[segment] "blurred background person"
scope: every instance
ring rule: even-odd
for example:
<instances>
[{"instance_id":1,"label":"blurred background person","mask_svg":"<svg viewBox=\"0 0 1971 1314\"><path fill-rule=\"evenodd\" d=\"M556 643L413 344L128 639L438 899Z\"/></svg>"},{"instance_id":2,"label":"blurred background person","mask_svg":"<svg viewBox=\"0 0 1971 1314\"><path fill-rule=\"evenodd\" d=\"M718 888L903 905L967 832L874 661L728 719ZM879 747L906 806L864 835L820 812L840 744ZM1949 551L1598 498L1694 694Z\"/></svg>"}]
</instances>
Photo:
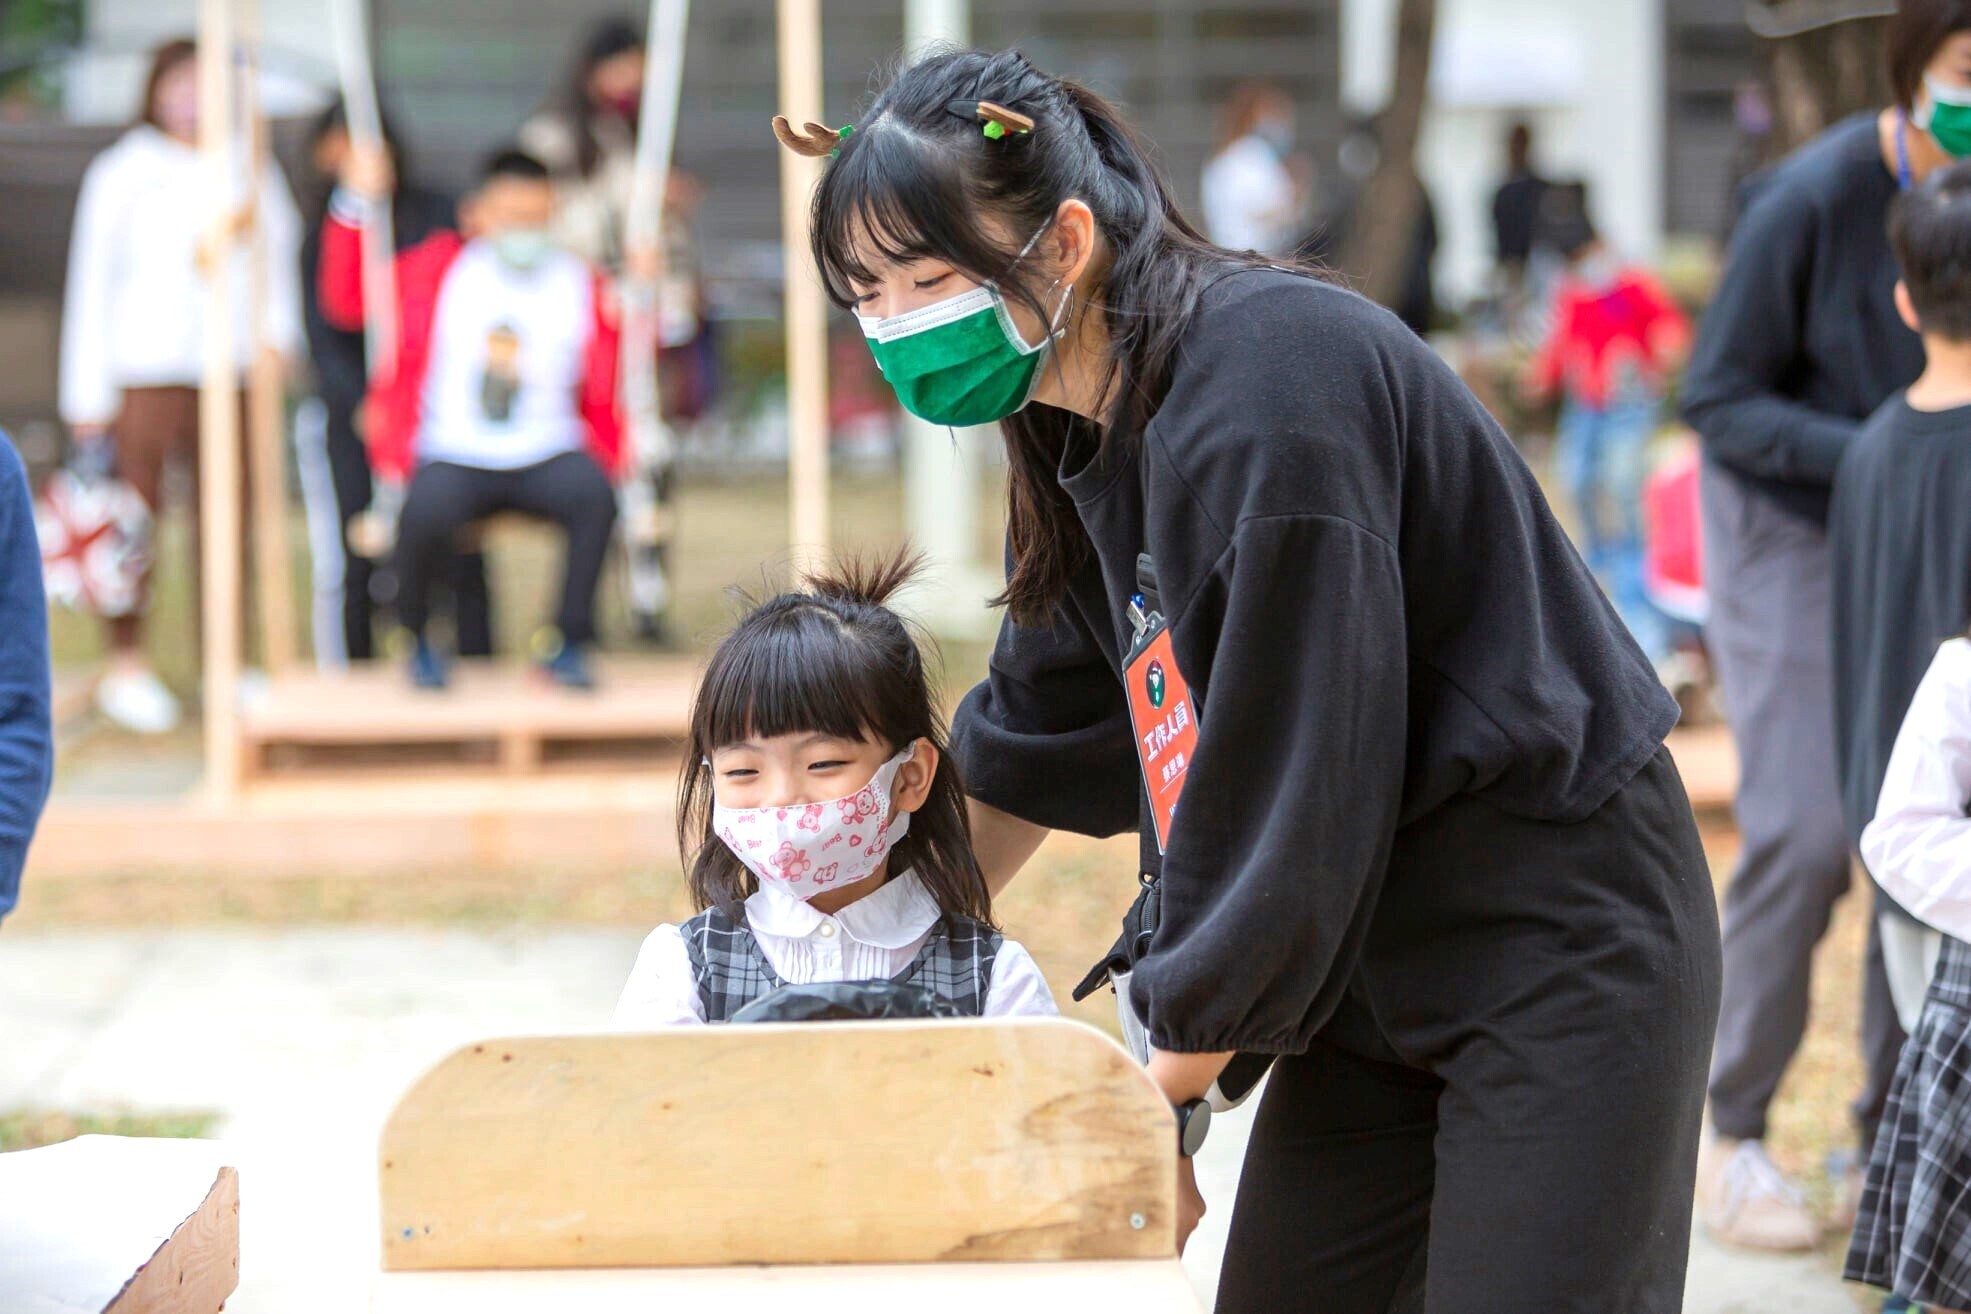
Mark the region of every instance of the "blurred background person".
<instances>
[{"instance_id":1,"label":"blurred background person","mask_svg":"<svg viewBox=\"0 0 1971 1314\"><path fill-rule=\"evenodd\" d=\"M1642 494L1649 445L1658 425L1669 378L1681 367L1690 340L1689 322L1659 280L1649 271L1624 261L1599 235L1591 219L1586 183L1543 186L1544 200L1537 222L1542 238L1567 262L1556 287L1549 337L1529 363L1525 384L1535 399L1561 398L1556 465L1562 484L1574 502L1584 554L1645 654L1659 669L1672 653L1669 623L1644 592Z\"/></svg>"},{"instance_id":2,"label":"blurred background person","mask_svg":"<svg viewBox=\"0 0 1971 1314\"><path fill-rule=\"evenodd\" d=\"M358 420L367 385L364 332L332 325L322 310L319 276L322 238L334 185L347 163L351 145L345 107L338 101L320 113L310 129L307 156L314 171L301 262L306 331L319 402L297 418L297 463L309 518L315 593L314 632L317 663L332 668L375 656L375 593L378 563L351 545L350 525L372 504L373 478ZM447 197L408 181L398 140L386 122L383 129L395 185L390 198L393 236L398 252L410 248L455 222L455 204ZM453 601L459 655L482 658L493 652L484 555L459 553L446 573Z\"/></svg>"},{"instance_id":3,"label":"blurred background person","mask_svg":"<svg viewBox=\"0 0 1971 1314\"><path fill-rule=\"evenodd\" d=\"M1217 244L1233 250L1285 255L1304 226L1303 189L1289 166L1295 144L1295 108L1289 95L1270 83L1250 81L1235 85L1222 113L1219 145L1202 170L1201 201L1207 235Z\"/></svg>"},{"instance_id":4,"label":"blurred background person","mask_svg":"<svg viewBox=\"0 0 1971 1314\"><path fill-rule=\"evenodd\" d=\"M556 189L554 234L559 245L611 272L621 271L626 257L622 242L635 169L634 155L646 60L645 40L636 26L624 18L606 18L593 25L582 38L561 85L518 132L518 147L548 165Z\"/></svg>"},{"instance_id":5,"label":"blurred background person","mask_svg":"<svg viewBox=\"0 0 1971 1314\"><path fill-rule=\"evenodd\" d=\"M1383 160L1381 120L1375 115L1356 119L1347 130L1337 151L1339 182L1314 230L1298 245L1298 256L1332 267L1339 267L1359 225L1374 218L1363 213L1365 198ZM1406 185L1414 192L1417 202L1385 303L1418 336L1429 334L1436 316L1435 265L1440 238L1435 202L1412 160ZM1365 271L1340 267L1343 276L1361 279Z\"/></svg>"},{"instance_id":6,"label":"blurred background person","mask_svg":"<svg viewBox=\"0 0 1971 1314\"><path fill-rule=\"evenodd\" d=\"M188 463L196 487L204 299L201 245L216 217L210 171L198 153L197 53L192 41L178 39L159 46L152 56L136 123L91 163L82 182L71 241L60 350L60 413L78 444L112 443L115 469L156 512L167 463ZM178 701L156 675L145 650L142 608L108 622L109 665L95 695L107 718L138 733L166 733L181 719ZM256 182L254 201L270 257L269 345L292 360L302 343L298 255L302 224L278 167L270 163ZM231 299L238 364L243 376L253 352L250 253L242 243L230 255ZM196 543L197 495L191 509Z\"/></svg>"},{"instance_id":7,"label":"blurred background person","mask_svg":"<svg viewBox=\"0 0 1971 1314\"><path fill-rule=\"evenodd\" d=\"M1533 253L1542 204L1551 184L1537 172L1533 162L1534 136L1530 123L1521 120L1512 124L1507 136L1507 174L1494 192L1491 209L1496 258L1506 281L1508 294L1516 293L1524 284L1528 263Z\"/></svg>"},{"instance_id":8,"label":"blurred background person","mask_svg":"<svg viewBox=\"0 0 1971 1314\"><path fill-rule=\"evenodd\" d=\"M395 260L400 335L396 362L366 400L367 448L379 482L370 519L393 525L399 620L415 639L409 672L414 686L435 691L449 683L449 661L427 628L431 587L465 526L503 510L553 521L565 538L562 585L555 626L534 645L544 674L563 687L586 689L594 685L586 651L595 639L594 600L617 512L611 478L620 468L622 432L617 393L620 334L615 303L599 270L551 243L553 195L546 165L510 147L492 153L458 210L458 227L438 230ZM361 229L393 189L387 152L352 147L323 232L321 280L322 308L331 323L353 330L362 324L367 290L361 273Z\"/></svg>"},{"instance_id":9,"label":"blurred background person","mask_svg":"<svg viewBox=\"0 0 1971 1314\"><path fill-rule=\"evenodd\" d=\"M1893 198L1970 148L1971 0L1901 0L1887 45L1894 104L1843 119L1751 184L1719 288L1703 320L1683 394L1683 414L1702 439L1709 645L1741 766L1735 813L1744 845L1725 897L1723 999L1710 1084L1711 1131L1699 1164L1699 1211L1715 1237L1755 1248L1803 1251L1819 1243L1821 1221L1766 1153L1767 1111L1807 1027L1814 951L1854 876L1836 765L1828 511L1834 472L1864 420L1923 370L1922 345L1898 312L1887 220ZM1853 1110L1860 1145L1871 1144L1903 1042L1884 968L1878 921L1872 917L1863 984L1862 1048L1868 1074ZM1853 1218L1853 1189L1831 1221L1843 1231Z\"/></svg>"}]
</instances>

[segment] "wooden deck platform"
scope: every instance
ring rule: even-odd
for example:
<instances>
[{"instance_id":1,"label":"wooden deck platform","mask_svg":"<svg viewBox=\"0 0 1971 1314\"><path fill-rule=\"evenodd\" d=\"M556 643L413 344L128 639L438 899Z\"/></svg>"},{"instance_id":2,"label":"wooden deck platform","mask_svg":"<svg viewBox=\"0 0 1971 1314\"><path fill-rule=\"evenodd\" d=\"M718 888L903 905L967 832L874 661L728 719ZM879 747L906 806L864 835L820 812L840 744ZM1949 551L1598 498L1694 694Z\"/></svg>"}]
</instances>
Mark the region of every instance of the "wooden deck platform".
<instances>
[{"instance_id":1,"label":"wooden deck platform","mask_svg":"<svg viewBox=\"0 0 1971 1314\"><path fill-rule=\"evenodd\" d=\"M528 665L460 662L450 688L439 692L413 689L395 663L339 673L300 672L281 676L243 701L240 719L245 778L250 780L294 773L343 776L387 767L434 766L525 774L557 767L632 767L674 754L687 731L695 662L685 659L617 657L597 661L598 689L586 692L560 689Z\"/></svg>"}]
</instances>

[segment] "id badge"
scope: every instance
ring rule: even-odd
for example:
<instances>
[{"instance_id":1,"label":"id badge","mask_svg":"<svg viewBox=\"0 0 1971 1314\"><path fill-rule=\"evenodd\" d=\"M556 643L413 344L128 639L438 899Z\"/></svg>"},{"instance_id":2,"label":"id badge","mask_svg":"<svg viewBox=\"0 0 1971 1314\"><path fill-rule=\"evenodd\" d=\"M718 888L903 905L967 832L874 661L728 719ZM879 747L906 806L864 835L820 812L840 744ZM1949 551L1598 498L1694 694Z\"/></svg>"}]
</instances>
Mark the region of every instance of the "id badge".
<instances>
[{"instance_id":1,"label":"id badge","mask_svg":"<svg viewBox=\"0 0 1971 1314\"><path fill-rule=\"evenodd\" d=\"M1150 804L1159 854L1166 852L1177 806L1198 740L1197 718L1188 688L1175 659L1171 634L1161 616L1151 613L1125 664L1124 675L1138 756Z\"/></svg>"}]
</instances>

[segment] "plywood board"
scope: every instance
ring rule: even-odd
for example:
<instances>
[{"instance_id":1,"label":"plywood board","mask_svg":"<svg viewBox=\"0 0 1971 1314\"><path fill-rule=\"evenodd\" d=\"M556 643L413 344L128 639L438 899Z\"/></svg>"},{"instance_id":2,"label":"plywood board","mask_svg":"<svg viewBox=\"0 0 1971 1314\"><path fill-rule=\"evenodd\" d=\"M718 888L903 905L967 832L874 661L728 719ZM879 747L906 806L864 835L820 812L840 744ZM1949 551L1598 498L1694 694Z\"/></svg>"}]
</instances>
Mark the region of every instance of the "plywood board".
<instances>
[{"instance_id":1,"label":"plywood board","mask_svg":"<svg viewBox=\"0 0 1971 1314\"><path fill-rule=\"evenodd\" d=\"M413 689L395 663L378 663L342 672L295 671L271 679L241 710L241 731L248 743L397 743L482 738L499 741L517 735L547 738L682 738L687 730L696 665L689 659L598 658L598 688L588 693L554 688L528 666L471 661L457 663L451 687L438 693Z\"/></svg>"},{"instance_id":2,"label":"plywood board","mask_svg":"<svg viewBox=\"0 0 1971 1314\"><path fill-rule=\"evenodd\" d=\"M443 1061L404 1096L383 1131L380 1168L383 1263L386 1270L1157 1259L1174 1257L1175 1136L1172 1112L1141 1068L1112 1040L1081 1023L1043 1019L1012 1022L848 1023L679 1029L638 1035L516 1039L469 1046Z\"/></svg>"},{"instance_id":3,"label":"plywood board","mask_svg":"<svg viewBox=\"0 0 1971 1314\"><path fill-rule=\"evenodd\" d=\"M91 1136L39 1149L0 1155L0 1309L19 1314L207 1314L219 1308L238 1284L239 1238L237 1174L211 1142Z\"/></svg>"},{"instance_id":4,"label":"plywood board","mask_svg":"<svg viewBox=\"0 0 1971 1314\"><path fill-rule=\"evenodd\" d=\"M732 1311L800 1310L802 1314L867 1314L871 1311L924 1309L941 1314L1017 1314L1021 1311L1114 1310L1137 1314L1203 1314L1204 1306L1177 1259L1039 1264L979 1264L711 1269L391 1273L379 1278L373 1314L533 1314L553 1310L579 1310L586 1314L649 1314L657 1310Z\"/></svg>"}]
</instances>

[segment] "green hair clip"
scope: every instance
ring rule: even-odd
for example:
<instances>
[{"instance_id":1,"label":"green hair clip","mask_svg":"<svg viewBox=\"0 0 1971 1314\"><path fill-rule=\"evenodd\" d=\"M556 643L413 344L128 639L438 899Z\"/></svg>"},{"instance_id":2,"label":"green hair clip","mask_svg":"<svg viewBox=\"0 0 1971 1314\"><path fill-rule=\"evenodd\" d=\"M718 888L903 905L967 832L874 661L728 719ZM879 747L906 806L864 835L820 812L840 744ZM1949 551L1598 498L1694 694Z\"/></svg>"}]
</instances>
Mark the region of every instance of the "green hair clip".
<instances>
[{"instance_id":1,"label":"green hair clip","mask_svg":"<svg viewBox=\"0 0 1971 1314\"><path fill-rule=\"evenodd\" d=\"M844 126L837 130L837 139L844 142L854 133L854 126L850 124ZM830 152L830 159L839 158L841 148L838 146Z\"/></svg>"}]
</instances>

